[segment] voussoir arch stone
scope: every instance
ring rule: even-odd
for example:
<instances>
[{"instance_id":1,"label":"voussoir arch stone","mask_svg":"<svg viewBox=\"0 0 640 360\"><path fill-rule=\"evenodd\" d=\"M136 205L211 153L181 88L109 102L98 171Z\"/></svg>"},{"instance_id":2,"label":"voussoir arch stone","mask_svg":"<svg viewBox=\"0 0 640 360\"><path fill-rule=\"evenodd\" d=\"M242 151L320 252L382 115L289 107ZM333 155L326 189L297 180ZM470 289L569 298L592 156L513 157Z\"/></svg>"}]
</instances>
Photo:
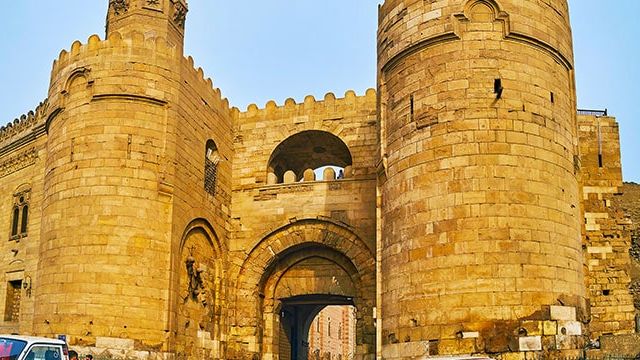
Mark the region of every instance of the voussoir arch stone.
<instances>
[{"instance_id":1,"label":"voussoir arch stone","mask_svg":"<svg viewBox=\"0 0 640 360\"><path fill-rule=\"evenodd\" d=\"M364 241L350 228L343 224L327 219L320 219L314 218L295 220L265 234L249 253L240 269L237 287L241 289L258 291L261 278L270 265L279 255L296 246L308 243L320 244L343 254L352 262L360 275L364 277L368 275L375 277L375 256L372 250L368 248Z\"/></svg>"}]
</instances>

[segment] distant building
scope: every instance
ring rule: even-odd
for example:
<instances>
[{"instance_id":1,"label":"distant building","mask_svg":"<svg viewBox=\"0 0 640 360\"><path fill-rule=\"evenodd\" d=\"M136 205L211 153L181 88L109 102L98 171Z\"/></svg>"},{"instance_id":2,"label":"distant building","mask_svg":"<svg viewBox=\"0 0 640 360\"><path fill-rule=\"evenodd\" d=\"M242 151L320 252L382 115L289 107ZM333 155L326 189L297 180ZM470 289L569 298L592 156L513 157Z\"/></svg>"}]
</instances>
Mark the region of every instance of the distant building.
<instances>
[{"instance_id":1,"label":"distant building","mask_svg":"<svg viewBox=\"0 0 640 360\"><path fill-rule=\"evenodd\" d=\"M348 306L328 306L317 315L310 327L309 336L309 360L351 360L355 355L355 335L356 325L355 308Z\"/></svg>"}]
</instances>

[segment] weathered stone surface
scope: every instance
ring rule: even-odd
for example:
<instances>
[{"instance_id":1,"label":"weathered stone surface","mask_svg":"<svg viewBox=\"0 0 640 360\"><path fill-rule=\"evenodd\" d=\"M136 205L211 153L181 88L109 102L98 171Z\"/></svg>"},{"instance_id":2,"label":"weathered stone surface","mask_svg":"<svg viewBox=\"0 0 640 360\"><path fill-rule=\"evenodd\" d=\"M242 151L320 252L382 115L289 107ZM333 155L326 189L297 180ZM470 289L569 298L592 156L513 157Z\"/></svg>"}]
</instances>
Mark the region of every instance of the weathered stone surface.
<instances>
[{"instance_id":1,"label":"weathered stone surface","mask_svg":"<svg viewBox=\"0 0 640 360\"><path fill-rule=\"evenodd\" d=\"M576 310L574 307L562 306L550 306L550 314L551 320L576 321Z\"/></svg>"},{"instance_id":2,"label":"weathered stone surface","mask_svg":"<svg viewBox=\"0 0 640 360\"><path fill-rule=\"evenodd\" d=\"M522 351L528 352L529 351L541 351L542 349L542 340L541 336L526 336L524 337L520 337L519 340L519 350Z\"/></svg>"}]
</instances>

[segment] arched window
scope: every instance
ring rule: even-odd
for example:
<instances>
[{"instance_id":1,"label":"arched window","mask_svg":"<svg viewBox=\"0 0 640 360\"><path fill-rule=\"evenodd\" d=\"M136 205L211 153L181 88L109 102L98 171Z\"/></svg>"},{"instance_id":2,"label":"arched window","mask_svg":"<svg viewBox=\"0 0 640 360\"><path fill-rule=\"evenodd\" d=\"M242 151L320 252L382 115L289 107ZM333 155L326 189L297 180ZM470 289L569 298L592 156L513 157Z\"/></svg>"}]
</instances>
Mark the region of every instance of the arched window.
<instances>
[{"instance_id":1,"label":"arched window","mask_svg":"<svg viewBox=\"0 0 640 360\"><path fill-rule=\"evenodd\" d=\"M16 240L27 236L28 226L29 211L30 189L26 186L21 186L14 194L14 199L11 222L10 240Z\"/></svg>"},{"instance_id":2,"label":"arched window","mask_svg":"<svg viewBox=\"0 0 640 360\"><path fill-rule=\"evenodd\" d=\"M311 130L298 133L287 138L276 147L270 158L267 171L267 184L287 183L299 181L330 180L347 178L351 175L352 157L348 147L340 138L328 132L316 130Z\"/></svg>"},{"instance_id":3,"label":"arched window","mask_svg":"<svg viewBox=\"0 0 640 360\"><path fill-rule=\"evenodd\" d=\"M20 210L18 206L16 206L15 208L14 206L12 221L12 228L11 235L12 237L18 235L18 226L19 222Z\"/></svg>"},{"instance_id":4,"label":"arched window","mask_svg":"<svg viewBox=\"0 0 640 360\"><path fill-rule=\"evenodd\" d=\"M218 165L220 161L220 158L217 146L213 140L209 139L206 144L205 155L204 183L204 188L206 192L212 195L215 195L216 189L216 185L218 169Z\"/></svg>"},{"instance_id":5,"label":"arched window","mask_svg":"<svg viewBox=\"0 0 640 360\"><path fill-rule=\"evenodd\" d=\"M21 226L21 231L20 229L21 234L26 234L27 232L28 216L28 212L29 208L28 204L25 204L22 209Z\"/></svg>"}]
</instances>

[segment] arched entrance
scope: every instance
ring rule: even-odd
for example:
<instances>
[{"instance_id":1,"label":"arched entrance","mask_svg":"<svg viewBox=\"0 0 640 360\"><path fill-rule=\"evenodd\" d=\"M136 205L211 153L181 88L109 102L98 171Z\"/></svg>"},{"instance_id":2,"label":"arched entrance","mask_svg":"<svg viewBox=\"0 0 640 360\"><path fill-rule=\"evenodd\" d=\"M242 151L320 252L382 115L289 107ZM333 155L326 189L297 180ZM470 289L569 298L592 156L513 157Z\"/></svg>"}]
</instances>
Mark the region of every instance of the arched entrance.
<instances>
[{"instance_id":1,"label":"arched entrance","mask_svg":"<svg viewBox=\"0 0 640 360\"><path fill-rule=\"evenodd\" d=\"M250 253L241 270L237 292L255 294L255 314L242 313L243 319L235 319L239 323L250 324L252 315L256 317L256 339L246 338L246 342L256 341L261 358L274 360L305 359L308 352L305 343L311 321L327 305L353 305L356 310L356 360L375 352L375 329L373 323L372 309L375 303L375 259L372 252L360 238L346 225L326 219L306 219L293 222L269 234ZM249 299L238 299L245 302Z\"/></svg>"}]
</instances>

